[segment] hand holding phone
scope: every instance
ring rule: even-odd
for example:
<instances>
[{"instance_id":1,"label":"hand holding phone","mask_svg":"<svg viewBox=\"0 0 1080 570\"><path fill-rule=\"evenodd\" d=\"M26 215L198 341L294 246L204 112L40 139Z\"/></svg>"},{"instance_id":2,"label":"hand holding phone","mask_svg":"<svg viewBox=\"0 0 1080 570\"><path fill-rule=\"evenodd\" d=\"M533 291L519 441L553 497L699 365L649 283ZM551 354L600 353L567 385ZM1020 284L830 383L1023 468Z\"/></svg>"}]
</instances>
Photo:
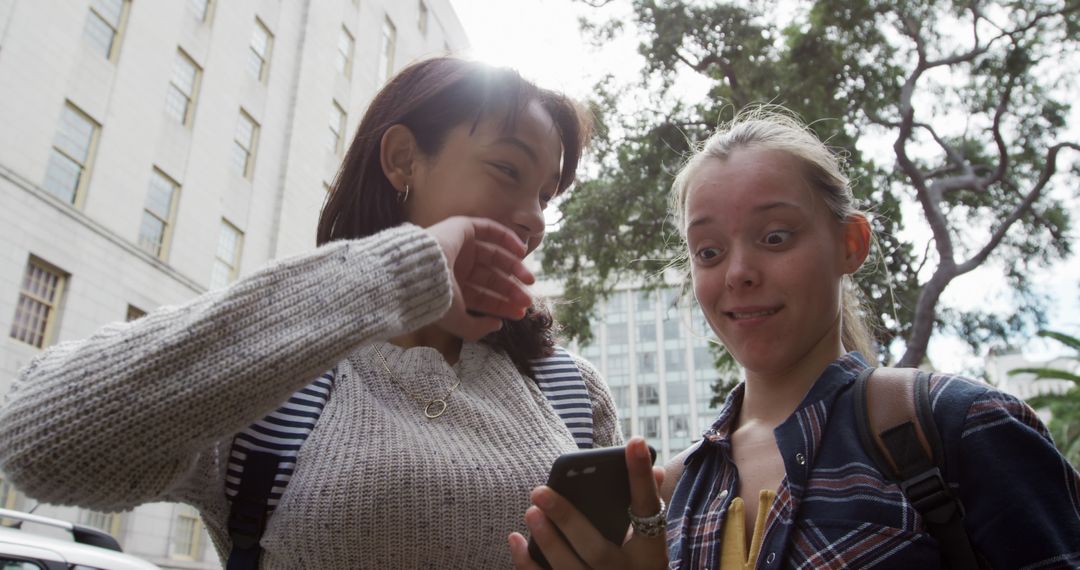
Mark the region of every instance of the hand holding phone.
<instances>
[{"instance_id":1,"label":"hand holding phone","mask_svg":"<svg viewBox=\"0 0 1080 570\"><path fill-rule=\"evenodd\" d=\"M550 471L547 485L572 504L597 530L604 538L616 545L621 545L627 533L630 523L628 512L631 499L629 476L625 454L626 448L616 447L581 451L565 454L556 459ZM551 568L535 541L530 538L528 545L529 554L542 568ZM655 462L656 452L650 445L651 462Z\"/></svg>"}]
</instances>

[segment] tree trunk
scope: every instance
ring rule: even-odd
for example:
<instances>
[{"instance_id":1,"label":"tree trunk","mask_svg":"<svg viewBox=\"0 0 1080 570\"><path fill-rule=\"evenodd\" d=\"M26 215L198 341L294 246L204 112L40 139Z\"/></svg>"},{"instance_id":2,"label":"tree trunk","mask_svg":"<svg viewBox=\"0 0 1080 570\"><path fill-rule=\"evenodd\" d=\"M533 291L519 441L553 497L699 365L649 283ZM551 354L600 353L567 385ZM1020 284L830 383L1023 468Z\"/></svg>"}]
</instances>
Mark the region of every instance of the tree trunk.
<instances>
[{"instance_id":1,"label":"tree trunk","mask_svg":"<svg viewBox=\"0 0 1080 570\"><path fill-rule=\"evenodd\" d=\"M906 346L904 354L895 366L902 367L918 367L924 359L927 351L928 343L932 334L936 317L936 307L943 291L956 276L956 270L942 264L927 283L923 286L918 298L914 315L912 328Z\"/></svg>"}]
</instances>

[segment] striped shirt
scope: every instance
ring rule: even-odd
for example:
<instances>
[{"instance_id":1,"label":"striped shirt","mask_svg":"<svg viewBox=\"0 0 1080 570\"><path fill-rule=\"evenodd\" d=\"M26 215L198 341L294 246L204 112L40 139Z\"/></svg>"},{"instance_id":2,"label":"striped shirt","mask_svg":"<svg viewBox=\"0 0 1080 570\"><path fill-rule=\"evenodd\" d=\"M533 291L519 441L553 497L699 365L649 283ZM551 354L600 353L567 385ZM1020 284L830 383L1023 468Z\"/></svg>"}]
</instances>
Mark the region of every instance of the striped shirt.
<instances>
[{"instance_id":1,"label":"striped shirt","mask_svg":"<svg viewBox=\"0 0 1080 570\"><path fill-rule=\"evenodd\" d=\"M941 568L938 543L928 535L921 518L897 485L886 481L863 450L857 433L851 389L858 372L868 366L859 354L852 352L829 364L792 416L773 431L787 472L768 515L756 568ZM930 389L932 408L944 443L945 478L966 509L965 526L978 555L995 568L1080 568L1080 477L1055 448L1045 427L1026 404L985 384L952 375L933 374ZM687 458L684 472L671 499L667 532L670 569L718 568L720 559L723 521L733 498L738 495L738 475L732 457L730 433L744 394L742 384L731 392L716 422L704 434L703 444Z\"/></svg>"}]
</instances>

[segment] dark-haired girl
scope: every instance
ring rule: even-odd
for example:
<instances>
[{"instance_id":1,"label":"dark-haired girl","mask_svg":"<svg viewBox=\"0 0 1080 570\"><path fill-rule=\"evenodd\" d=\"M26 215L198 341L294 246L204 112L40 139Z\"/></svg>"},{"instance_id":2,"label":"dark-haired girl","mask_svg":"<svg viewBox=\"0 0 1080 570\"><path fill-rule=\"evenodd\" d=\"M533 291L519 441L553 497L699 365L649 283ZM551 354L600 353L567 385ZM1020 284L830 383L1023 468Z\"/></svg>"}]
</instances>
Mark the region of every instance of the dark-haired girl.
<instances>
[{"instance_id":1,"label":"dark-haired girl","mask_svg":"<svg viewBox=\"0 0 1080 570\"><path fill-rule=\"evenodd\" d=\"M116 512L148 501L173 500L196 505L223 558L232 546L227 528L226 467L234 435L327 370L335 371L331 396L297 457L292 476L262 536L261 568L482 568L510 566L505 531L520 528L530 489L543 482L554 457L577 448L571 433L529 376L529 361L552 351L551 318L523 288L533 279L521 261L542 240L546 204L573 182L587 128L575 105L561 95L536 87L511 71L451 58L422 61L402 71L371 101L318 222L318 249L278 263L180 307L166 307L135 322L108 326L86 340L52 347L23 370L0 416L0 467L21 490L42 501ZM608 390L591 366L577 359L591 402L595 446L621 443Z\"/></svg>"}]
</instances>

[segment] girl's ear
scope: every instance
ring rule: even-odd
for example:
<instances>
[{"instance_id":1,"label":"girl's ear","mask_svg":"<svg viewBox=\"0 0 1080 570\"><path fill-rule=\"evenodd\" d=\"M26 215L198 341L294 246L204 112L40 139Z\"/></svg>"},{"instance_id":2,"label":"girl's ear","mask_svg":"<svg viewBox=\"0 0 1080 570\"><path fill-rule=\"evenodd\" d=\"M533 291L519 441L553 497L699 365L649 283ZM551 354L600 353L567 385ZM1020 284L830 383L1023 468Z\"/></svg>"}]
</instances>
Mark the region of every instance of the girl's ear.
<instances>
[{"instance_id":1,"label":"girl's ear","mask_svg":"<svg viewBox=\"0 0 1080 570\"><path fill-rule=\"evenodd\" d=\"M861 214L852 214L843 226L843 236L845 253L844 264L844 270L846 274L856 273L868 256L871 238L871 231L867 218Z\"/></svg>"},{"instance_id":2,"label":"girl's ear","mask_svg":"<svg viewBox=\"0 0 1080 570\"><path fill-rule=\"evenodd\" d=\"M410 183L420 155L415 137L409 128L401 124L395 124L388 129L382 137L380 144L380 163L384 174L398 192L405 192L406 185Z\"/></svg>"}]
</instances>

